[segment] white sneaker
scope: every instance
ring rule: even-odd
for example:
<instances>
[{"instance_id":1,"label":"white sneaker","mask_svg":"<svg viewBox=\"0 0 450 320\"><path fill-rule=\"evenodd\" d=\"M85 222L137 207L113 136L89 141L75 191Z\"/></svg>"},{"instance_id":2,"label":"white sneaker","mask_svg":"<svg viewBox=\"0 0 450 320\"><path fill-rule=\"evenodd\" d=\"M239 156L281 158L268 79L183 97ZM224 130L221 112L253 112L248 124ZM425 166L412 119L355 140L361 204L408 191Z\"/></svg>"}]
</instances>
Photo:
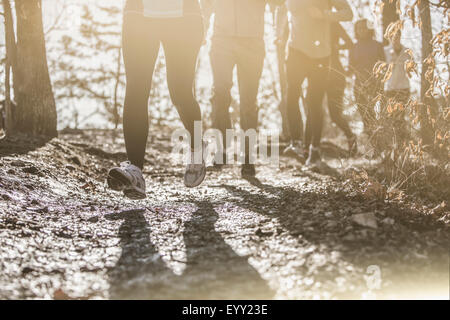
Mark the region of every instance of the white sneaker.
<instances>
[{"instance_id":1,"label":"white sneaker","mask_svg":"<svg viewBox=\"0 0 450 320\"><path fill-rule=\"evenodd\" d=\"M108 173L107 182L110 188L116 191L123 191L125 196L129 198L135 200L144 199L146 198L145 187L146 189L145 182L141 169L134 165L129 162L123 162L120 167L115 167L111 169Z\"/></svg>"},{"instance_id":2,"label":"white sneaker","mask_svg":"<svg viewBox=\"0 0 450 320\"><path fill-rule=\"evenodd\" d=\"M202 143L201 158L201 163L196 163L195 160L200 160L195 157L196 151L191 151L190 163L187 165L184 177L184 182L185 186L189 188L193 188L199 186L203 181L206 175L205 152L206 154L206 143L204 142Z\"/></svg>"}]
</instances>

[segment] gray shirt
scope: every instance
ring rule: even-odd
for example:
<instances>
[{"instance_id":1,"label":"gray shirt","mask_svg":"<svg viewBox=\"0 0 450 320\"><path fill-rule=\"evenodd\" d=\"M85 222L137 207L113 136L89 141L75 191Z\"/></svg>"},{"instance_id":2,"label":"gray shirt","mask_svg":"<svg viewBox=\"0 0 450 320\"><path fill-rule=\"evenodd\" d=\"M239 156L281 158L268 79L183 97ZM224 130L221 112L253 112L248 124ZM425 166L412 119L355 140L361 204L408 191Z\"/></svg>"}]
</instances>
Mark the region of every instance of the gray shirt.
<instances>
[{"instance_id":1,"label":"gray shirt","mask_svg":"<svg viewBox=\"0 0 450 320\"><path fill-rule=\"evenodd\" d=\"M346 0L287 0L287 8L291 14L289 46L303 53L312 58L324 58L331 55L331 41L330 37L331 29L331 23L339 21L350 21L353 17L352 9Z\"/></svg>"},{"instance_id":2,"label":"gray shirt","mask_svg":"<svg viewBox=\"0 0 450 320\"><path fill-rule=\"evenodd\" d=\"M410 58L406 48L402 47L401 52L396 52L393 47L390 45L385 48L385 53L387 62L392 64L392 74L386 84L386 91L397 90L405 90L410 88L409 79L405 70L405 64Z\"/></svg>"}]
</instances>

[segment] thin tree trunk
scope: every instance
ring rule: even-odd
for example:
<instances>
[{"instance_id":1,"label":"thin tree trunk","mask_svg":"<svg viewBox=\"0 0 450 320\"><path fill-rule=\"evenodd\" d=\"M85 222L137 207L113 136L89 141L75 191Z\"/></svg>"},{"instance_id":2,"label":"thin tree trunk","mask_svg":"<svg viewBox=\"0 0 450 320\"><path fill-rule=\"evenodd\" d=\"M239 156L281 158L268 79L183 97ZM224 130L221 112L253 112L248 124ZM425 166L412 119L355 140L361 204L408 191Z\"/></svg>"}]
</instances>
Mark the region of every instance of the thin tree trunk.
<instances>
[{"instance_id":1,"label":"thin tree trunk","mask_svg":"<svg viewBox=\"0 0 450 320\"><path fill-rule=\"evenodd\" d=\"M386 30L388 27L392 22L396 22L399 18L399 16L396 9L397 3L397 1L401 1L399 0L383 0L384 8L383 6L382 21L383 35L385 34ZM388 44L388 40L384 38L383 41L385 46Z\"/></svg>"},{"instance_id":2,"label":"thin tree trunk","mask_svg":"<svg viewBox=\"0 0 450 320\"><path fill-rule=\"evenodd\" d=\"M276 28L280 34L281 36L277 45L277 57L280 89L281 99L280 103L278 107L281 115L282 121L282 133L286 138L290 136L288 125L287 104L287 87L286 64L286 46L289 32L287 23L284 27L284 22L287 21L287 10L285 6L277 8L274 14L273 20L274 19ZM284 30L278 30L278 29L282 28Z\"/></svg>"},{"instance_id":3,"label":"thin tree trunk","mask_svg":"<svg viewBox=\"0 0 450 320\"><path fill-rule=\"evenodd\" d=\"M57 122L56 107L49 75L48 68L43 27L41 0L16 0L17 30L17 58L14 75L15 75L14 82L17 104L17 111L15 115L15 130L22 133L52 137L57 136Z\"/></svg>"},{"instance_id":4,"label":"thin tree trunk","mask_svg":"<svg viewBox=\"0 0 450 320\"><path fill-rule=\"evenodd\" d=\"M10 81L11 73L10 75L11 67L9 62L7 58L5 65L5 105L4 103L5 111L5 131L6 135L10 135L13 131L13 126L14 124L12 116L13 115L11 99L11 88Z\"/></svg>"},{"instance_id":5,"label":"thin tree trunk","mask_svg":"<svg viewBox=\"0 0 450 320\"><path fill-rule=\"evenodd\" d=\"M119 105L118 100L118 91L120 83L121 69L121 59L122 55L121 52L121 48L119 47L118 49L117 64L114 93L114 106L113 110L114 114L114 119L115 129L117 129L119 125L120 121Z\"/></svg>"},{"instance_id":6,"label":"thin tree trunk","mask_svg":"<svg viewBox=\"0 0 450 320\"><path fill-rule=\"evenodd\" d=\"M16 47L14 25L11 7L9 0L2 0L4 11L5 39L6 54L5 73L5 109L6 113L5 130L7 135L13 134L14 128L14 121L13 116L14 112L12 109L13 104L11 98L11 68L13 68L13 74L16 60Z\"/></svg>"},{"instance_id":7,"label":"thin tree trunk","mask_svg":"<svg viewBox=\"0 0 450 320\"><path fill-rule=\"evenodd\" d=\"M432 95L427 97L427 93L432 86L431 82L427 80L427 73L433 66L426 62L426 60L432 52L432 46L431 42L433 37L432 30L432 26L429 1L423 0L419 2L420 17L422 24L421 32L422 36L422 59L421 82L421 95L422 105L420 109L419 116L421 128L421 137L425 145L431 145L434 140L434 135L427 110L433 110L434 102ZM434 78L433 74L433 70L431 70L431 74L428 74L428 77Z\"/></svg>"}]
</instances>

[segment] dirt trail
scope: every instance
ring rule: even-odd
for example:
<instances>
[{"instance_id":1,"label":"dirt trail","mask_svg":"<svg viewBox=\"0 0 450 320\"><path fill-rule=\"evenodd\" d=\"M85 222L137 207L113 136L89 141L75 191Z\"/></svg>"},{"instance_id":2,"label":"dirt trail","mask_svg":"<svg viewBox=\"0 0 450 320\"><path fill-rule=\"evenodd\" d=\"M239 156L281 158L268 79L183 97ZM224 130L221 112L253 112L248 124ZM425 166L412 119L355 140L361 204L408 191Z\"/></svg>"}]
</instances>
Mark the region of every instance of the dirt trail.
<instances>
[{"instance_id":1,"label":"dirt trail","mask_svg":"<svg viewBox=\"0 0 450 320\"><path fill-rule=\"evenodd\" d=\"M131 202L105 188L104 178L108 167L126 159L120 136L114 142L110 132L86 131L80 133L64 134L44 145L33 147L34 142L21 140L0 142L0 298L141 298L148 299L171 298L215 298L219 299L284 298L300 299L327 298L417 298L426 297L449 298L449 250L450 236L448 207L438 212L432 208L443 199L427 204L411 197L388 201L368 198L346 178L344 170L338 169L339 175L328 176L302 170L293 159L283 158L279 168L261 166L255 179L245 180L240 177L238 168L228 167L221 172L210 171L204 184L194 190L186 189L182 184L183 166L172 164L167 132L151 133L145 169L149 197L145 201Z\"/></svg>"}]
</instances>

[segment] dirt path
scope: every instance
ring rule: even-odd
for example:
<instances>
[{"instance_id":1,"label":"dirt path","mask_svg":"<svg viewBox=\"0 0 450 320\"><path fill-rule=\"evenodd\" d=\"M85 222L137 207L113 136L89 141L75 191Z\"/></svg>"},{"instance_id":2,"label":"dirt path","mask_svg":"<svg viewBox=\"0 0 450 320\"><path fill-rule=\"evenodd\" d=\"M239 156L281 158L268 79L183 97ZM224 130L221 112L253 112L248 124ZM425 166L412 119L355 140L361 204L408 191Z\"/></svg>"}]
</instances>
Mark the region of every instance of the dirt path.
<instances>
[{"instance_id":1,"label":"dirt path","mask_svg":"<svg viewBox=\"0 0 450 320\"><path fill-rule=\"evenodd\" d=\"M283 159L279 168L259 167L256 179L246 180L240 178L238 168L225 168L222 172L210 171L204 185L191 191L182 185L183 166L171 166L170 149L165 133L151 135L146 164L148 200L137 202L125 201L120 194L109 192L105 187L104 178L107 168L125 159L124 149L120 138L113 143L108 132L85 132L77 135L67 134L38 148L28 146L20 140L0 143L0 299L19 298L216 298L220 299L281 298L415 298L426 297L449 298L449 250L450 236L448 207L438 212L432 210L435 205L411 200L385 201L367 198L343 176L327 176L301 170L295 160Z\"/></svg>"}]
</instances>

